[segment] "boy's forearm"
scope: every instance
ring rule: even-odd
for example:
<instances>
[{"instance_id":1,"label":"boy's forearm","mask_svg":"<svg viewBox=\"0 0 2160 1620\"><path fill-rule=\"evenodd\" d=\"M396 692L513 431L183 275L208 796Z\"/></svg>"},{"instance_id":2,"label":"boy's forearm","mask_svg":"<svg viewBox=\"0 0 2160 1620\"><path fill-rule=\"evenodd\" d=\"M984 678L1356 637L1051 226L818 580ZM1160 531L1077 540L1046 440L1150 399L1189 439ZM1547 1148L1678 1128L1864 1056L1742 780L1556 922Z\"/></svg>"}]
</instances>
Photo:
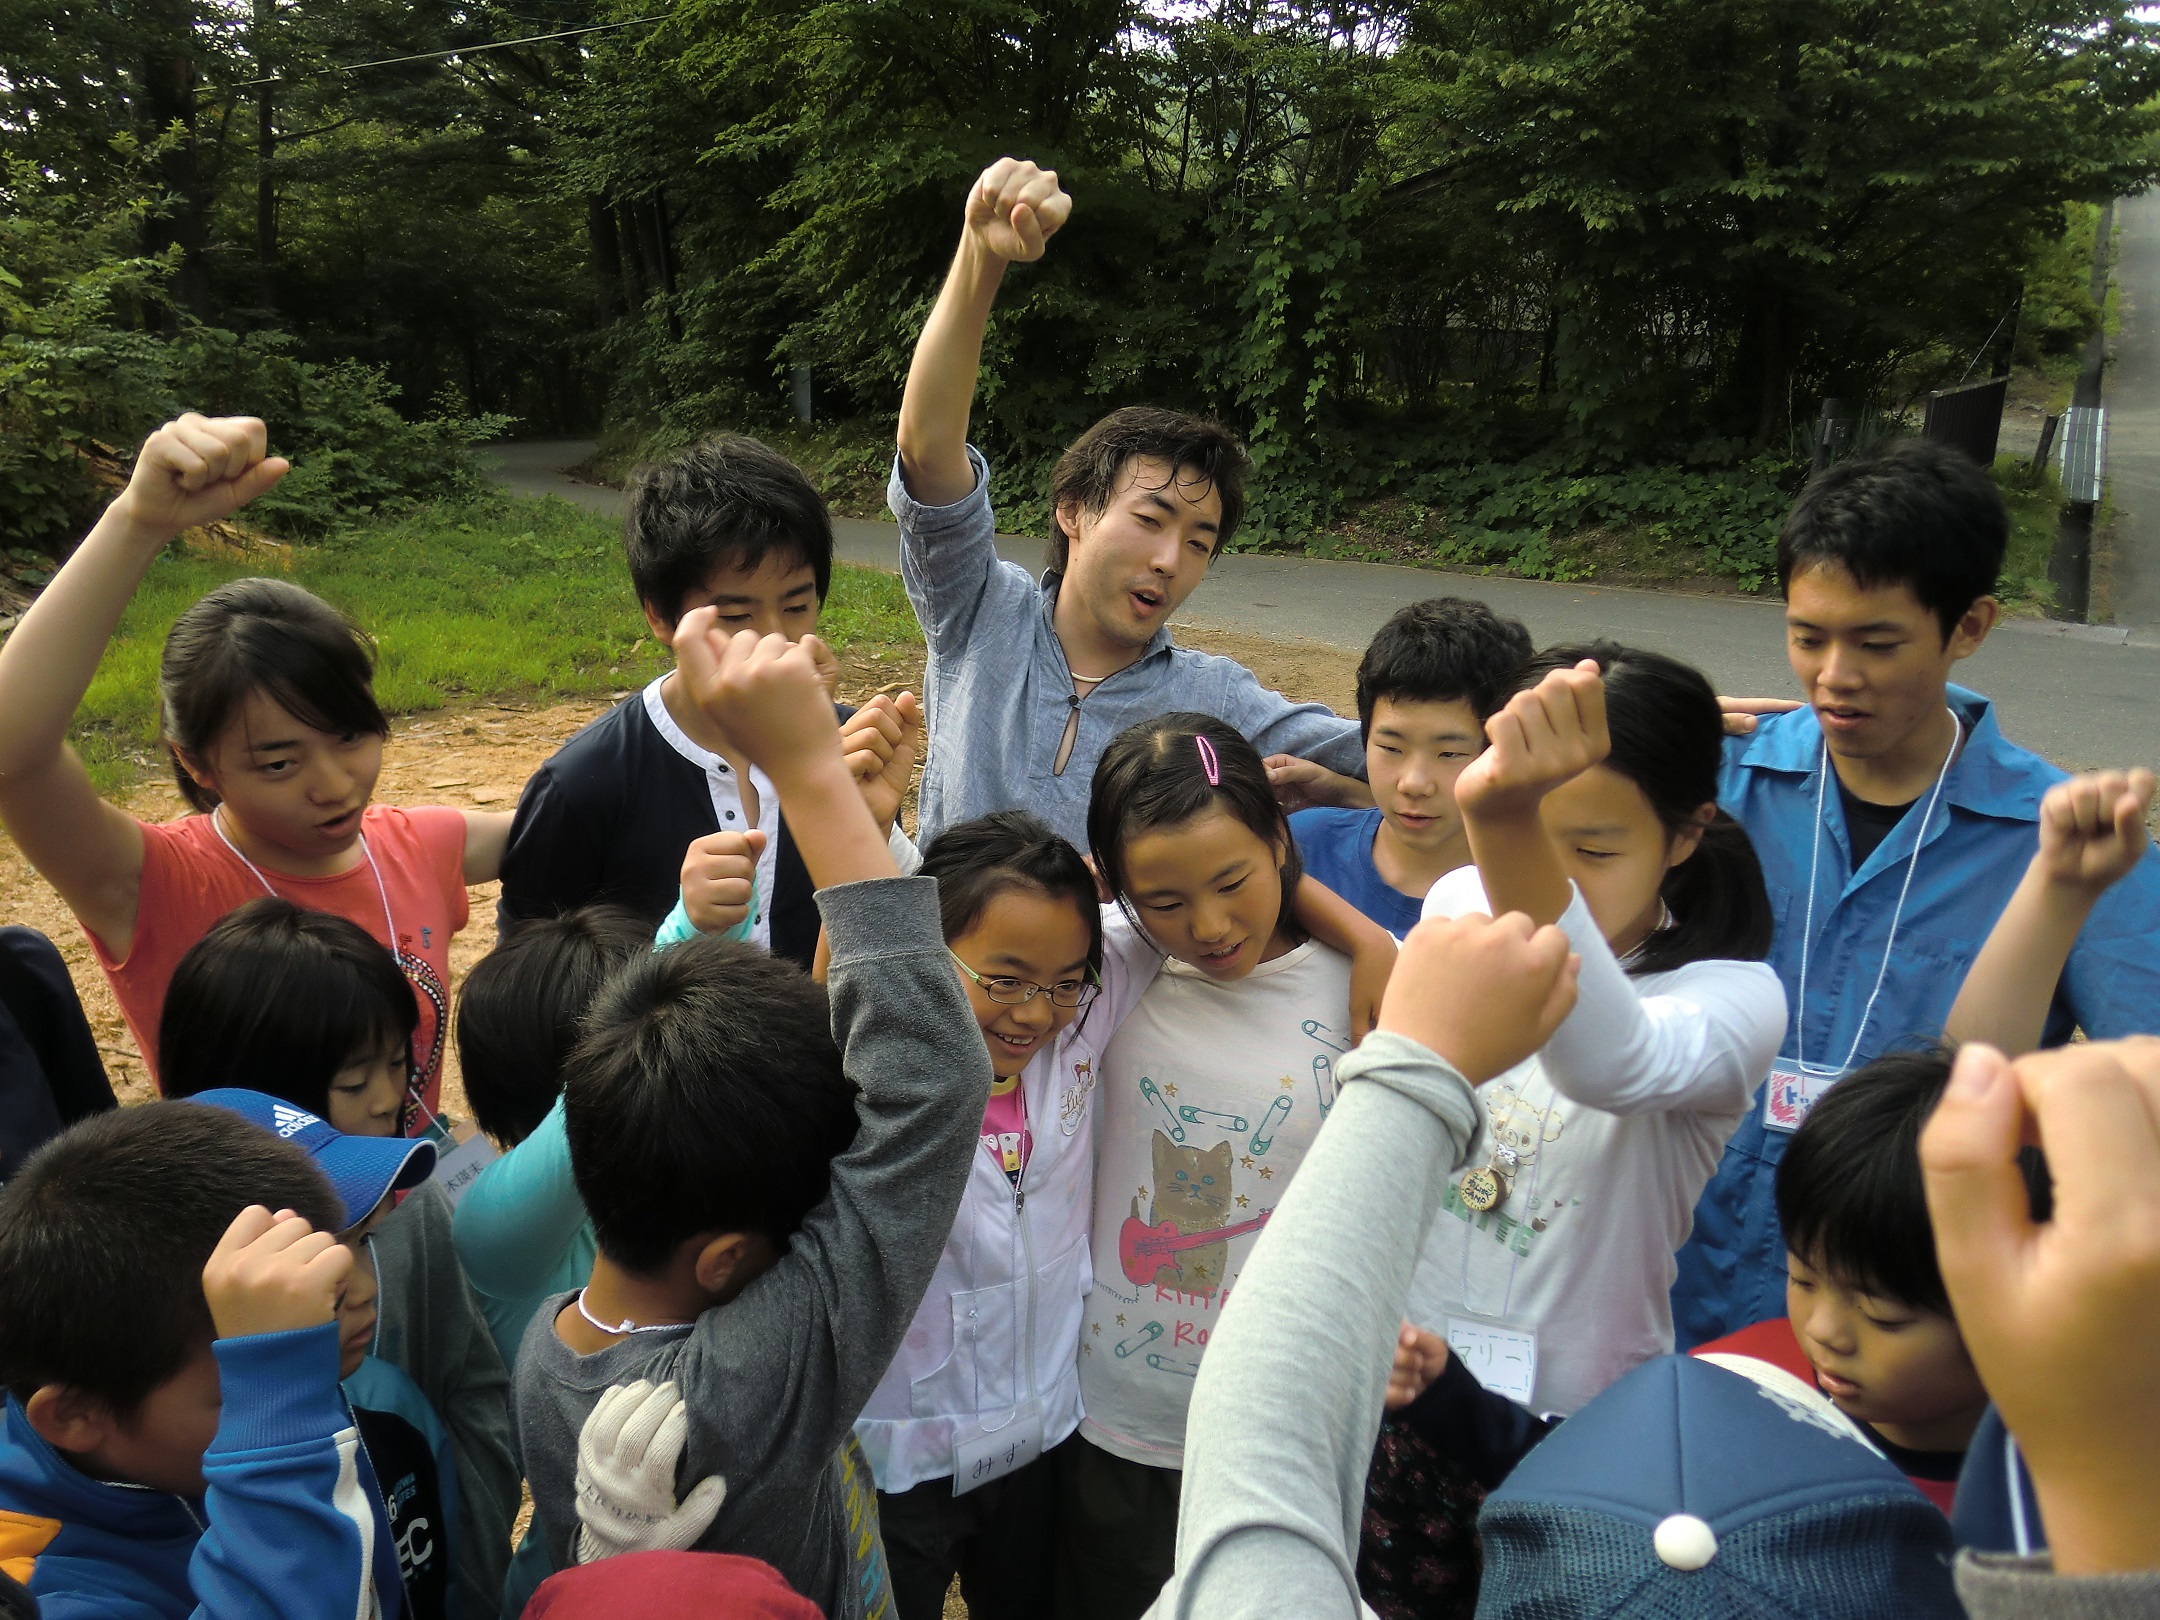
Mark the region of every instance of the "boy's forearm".
<instances>
[{"instance_id":1,"label":"boy's forearm","mask_svg":"<svg viewBox=\"0 0 2160 1620\"><path fill-rule=\"evenodd\" d=\"M8 720L0 730L0 780L36 772L51 763L64 744L67 728L133 592L170 535L145 531L128 516L123 500L113 502L0 649L0 711Z\"/></svg>"},{"instance_id":2,"label":"boy's forearm","mask_svg":"<svg viewBox=\"0 0 2160 1620\"><path fill-rule=\"evenodd\" d=\"M772 776L795 842L816 889L899 875L891 850L836 749L811 760L789 762Z\"/></svg>"},{"instance_id":3,"label":"boy's forearm","mask_svg":"<svg viewBox=\"0 0 2160 1620\"><path fill-rule=\"evenodd\" d=\"M988 320L1007 262L981 248L972 235L966 233L913 355L899 416L898 447L902 476L911 496L928 506L947 506L965 497L973 487L973 470L966 453L968 423Z\"/></svg>"},{"instance_id":4,"label":"boy's forearm","mask_svg":"<svg viewBox=\"0 0 2160 1620\"><path fill-rule=\"evenodd\" d=\"M2053 882L2036 856L1975 959L1945 1022L1945 1036L1953 1042L1984 1041L2014 1056L2034 1050L2039 1044L2056 987L2081 929L2103 890Z\"/></svg>"},{"instance_id":5,"label":"boy's forearm","mask_svg":"<svg viewBox=\"0 0 2160 1620\"><path fill-rule=\"evenodd\" d=\"M1394 948L1393 936L1346 900L1307 874L1301 878L1293 895L1293 915L1299 927L1314 940L1346 956L1355 956L1365 951Z\"/></svg>"},{"instance_id":6,"label":"boy's forearm","mask_svg":"<svg viewBox=\"0 0 2160 1620\"><path fill-rule=\"evenodd\" d=\"M1537 812L1526 815L1504 815L1482 818L1466 811L1464 818L1465 833L1494 917L1513 911L1523 912L1538 926L1557 922L1566 910L1573 892Z\"/></svg>"},{"instance_id":7,"label":"boy's forearm","mask_svg":"<svg viewBox=\"0 0 2160 1620\"><path fill-rule=\"evenodd\" d=\"M203 1459L209 1524L190 1562L189 1577L201 1619L275 1614L295 1620L346 1620L369 1609L377 1573L372 1556L388 1530L370 1492L354 1484L361 1446L338 1387L338 1340L334 1323L318 1327L218 1341L215 1347L225 1399L217 1433ZM381 1573L395 1580L394 1556Z\"/></svg>"}]
</instances>

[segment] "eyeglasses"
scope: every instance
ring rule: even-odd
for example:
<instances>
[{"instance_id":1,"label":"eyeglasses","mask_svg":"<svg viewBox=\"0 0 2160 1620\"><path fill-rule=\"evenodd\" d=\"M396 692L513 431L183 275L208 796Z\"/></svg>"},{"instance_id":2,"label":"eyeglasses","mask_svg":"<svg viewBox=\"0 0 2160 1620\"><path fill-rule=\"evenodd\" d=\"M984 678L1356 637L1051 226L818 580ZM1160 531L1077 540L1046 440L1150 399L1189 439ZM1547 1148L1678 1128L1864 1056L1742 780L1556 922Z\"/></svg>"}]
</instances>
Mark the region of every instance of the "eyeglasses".
<instances>
[{"instance_id":1,"label":"eyeglasses","mask_svg":"<svg viewBox=\"0 0 2160 1620\"><path fill-rule=\"evenodd\" d=\"M949 951L961 971L980 988L991 1001L1003 1005L1020 1005L1030 1002L1037 994L1047 994L1055 1007L1069 1010L1081 1008L1091 1002L1099 988L1091 972L1087 980L1066 980L1047 986L1011 977L986 977L978 973L954 953Z\"/></svg>"}]
</instances>

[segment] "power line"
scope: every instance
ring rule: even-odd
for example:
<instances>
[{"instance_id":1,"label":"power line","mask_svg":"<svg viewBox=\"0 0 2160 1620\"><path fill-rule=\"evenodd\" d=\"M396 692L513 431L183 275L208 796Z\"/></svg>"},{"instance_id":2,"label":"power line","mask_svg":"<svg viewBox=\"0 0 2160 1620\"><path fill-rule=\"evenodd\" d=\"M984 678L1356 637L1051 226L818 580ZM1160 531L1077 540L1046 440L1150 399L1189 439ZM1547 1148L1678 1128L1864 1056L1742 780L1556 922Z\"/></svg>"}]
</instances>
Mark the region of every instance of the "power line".
<instances>
[{"instance_id":1,"label":"power line","mask_svg":"<svg viewBox=\"0 0 2160 1620\"><path fill-rule=\"evenodd\" d=\"M466 56L490 51L627 28L666 20L666 14L656 14L640 18L512 39L359 63L332 66L314 72L294 75L275 75L205 89L198 94L214 95L236 90L358 72L369 69Z\"/></svg>"}]
</instances>

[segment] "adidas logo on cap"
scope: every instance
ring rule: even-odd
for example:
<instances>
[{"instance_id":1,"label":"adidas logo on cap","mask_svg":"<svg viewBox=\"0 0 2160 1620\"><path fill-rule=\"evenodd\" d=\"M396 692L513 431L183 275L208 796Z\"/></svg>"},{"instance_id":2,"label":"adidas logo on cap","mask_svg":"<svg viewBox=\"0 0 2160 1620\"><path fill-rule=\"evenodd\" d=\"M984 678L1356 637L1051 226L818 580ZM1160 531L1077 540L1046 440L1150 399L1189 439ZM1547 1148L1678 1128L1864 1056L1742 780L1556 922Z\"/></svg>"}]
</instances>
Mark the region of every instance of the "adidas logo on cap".
<instances>
[{"instance_id":1,"label":"adidas logo on cap","mask_svg":"<svg viewBox=\"0 0 2160 1620\"><path fill-rule=\"evenodd\" d=\"M281 1103L273 1105L273 1128L280 1137L286 1139L320 1122L318 1117L306 1111Z\"/></svg>"}]
</instances>

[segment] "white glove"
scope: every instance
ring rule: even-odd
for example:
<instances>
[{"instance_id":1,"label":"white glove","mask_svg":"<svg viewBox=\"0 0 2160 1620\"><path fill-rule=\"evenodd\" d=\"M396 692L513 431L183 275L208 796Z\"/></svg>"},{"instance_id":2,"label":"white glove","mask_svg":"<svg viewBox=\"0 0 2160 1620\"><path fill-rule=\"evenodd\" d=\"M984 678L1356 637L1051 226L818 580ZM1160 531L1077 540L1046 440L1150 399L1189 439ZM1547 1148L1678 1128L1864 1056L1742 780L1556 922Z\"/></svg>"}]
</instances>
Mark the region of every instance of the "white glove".
<instances>
[{"instance_id":1,"label":"white glove","mask_svg":"<svg viewBox=\"0 0 2160 1620\"><path fill-rule=\"evenodd\" d=\"M675 1383L653 1384L641 1380L606 1390L581 1429L575 1485L577 1511L581 1524L575 1555L580 1565L622 1553L687 1549L703 1535L725 1499L727 1482L718 1475L700 1480L678 1506L674 1483L687 1432L685 1404Z\"/></svg>"}]
</instances>

